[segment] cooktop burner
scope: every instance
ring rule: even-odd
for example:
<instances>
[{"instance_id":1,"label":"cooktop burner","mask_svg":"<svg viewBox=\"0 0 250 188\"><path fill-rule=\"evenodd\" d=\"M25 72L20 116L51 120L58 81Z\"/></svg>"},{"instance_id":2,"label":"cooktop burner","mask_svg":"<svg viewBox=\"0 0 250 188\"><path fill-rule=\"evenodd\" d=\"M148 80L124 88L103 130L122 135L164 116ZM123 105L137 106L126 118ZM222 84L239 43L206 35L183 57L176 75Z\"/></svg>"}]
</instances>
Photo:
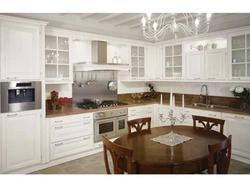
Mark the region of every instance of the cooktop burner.
<instances>
[{"instance_id":1,"label":"cooktop burner","mask_svg":"<svg viewBox=\"0 0 250 188\"><path fill-rule=\"evenodd\" d=\"M85 109L93 109L102 108L114 106L119 106L128 105L128 103L117 101L109 100L105 100L103 101L99 104L96 103L92 101L90 101L79 103L76 104L77 107Z\"/></svg>"}]
</instances>

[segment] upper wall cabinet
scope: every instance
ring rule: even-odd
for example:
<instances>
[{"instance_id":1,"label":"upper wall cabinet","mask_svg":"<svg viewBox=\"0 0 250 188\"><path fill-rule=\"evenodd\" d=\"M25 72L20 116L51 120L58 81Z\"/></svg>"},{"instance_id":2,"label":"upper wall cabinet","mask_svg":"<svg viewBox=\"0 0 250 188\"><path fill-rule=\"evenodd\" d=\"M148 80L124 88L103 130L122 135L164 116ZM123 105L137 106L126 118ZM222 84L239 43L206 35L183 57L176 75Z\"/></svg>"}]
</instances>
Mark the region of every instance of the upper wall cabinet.
<instances>
[{"instance_id":1,"label":"upper wall cabinet","mask_svg":"<svg viewBox=\"0 0 250 188\"><path fill-rule=\"evenodd\" d=\"M163 48L164 60L163 77L169 79L182 79L183 75L183 58L182 51L183 53L182 44L175 44L177 45L166 46Z\"/></svg>"},{"instance_id":2,"label":"upper wall cabinet","mask_svg":"<svg viewBox=\"0 0 250 188\"><path fill-rule=\"evenodd\" d=\"M55 31L46 31L45 40L45 79L47 83L59 82L72 82L73 78L72 74L72 70L71 49L72 40L70 35L63 33Z\"/></svg>"},{"instance_id":3,"label":"upper wall cabinet","mask_svg":"<svg viewBox=\"0 0 250 188\"><path fill-rule=\"evenodd\" d=\"M226 78L226 48L227 44L226 39L222 38L223 39L212 39L204 41L200 41L186 46L186 79L189 80L225 80Z\"/></svg>"},{"instance_id":4,"label":"upper wall cabinet","mask_svg":"<svg viewBox=\"0 0 250 188\"><path fill-rule=\"evenodd\" d=\"M0 54L1 58L0 68L1 66L1 80L37 80L41 79L41 69L42 65L41 61L42 53L42 45L44 38L44 28L47 23L11 17L5 16L0 16L0 37L1 41L0 46L1 50Z\"/></svg>"},{"instance_id":5,"label":"upper wall cabinet","mask_svg":"<svg viewBox=\"0 0 250 188\"><path fill-rule=\"evenodd\" d=\"M247 31L234 33L228 35L229 46L228 53L229 77L229 79L236 80L243 80L250 79L250 32L248 29Z\"/></svg>"}]
</instances>

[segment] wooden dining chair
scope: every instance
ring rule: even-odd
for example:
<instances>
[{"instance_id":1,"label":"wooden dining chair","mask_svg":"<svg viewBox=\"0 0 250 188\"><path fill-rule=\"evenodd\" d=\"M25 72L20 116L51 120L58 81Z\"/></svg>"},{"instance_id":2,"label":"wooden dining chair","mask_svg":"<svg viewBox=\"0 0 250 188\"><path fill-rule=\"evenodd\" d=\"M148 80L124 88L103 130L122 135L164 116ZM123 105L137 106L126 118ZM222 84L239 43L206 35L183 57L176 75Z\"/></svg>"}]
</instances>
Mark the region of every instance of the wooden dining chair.
<instances>
[{"instance_id":1,"label":"wooden dining chair","mask_svg":"<svg viewBox=\"0 0 250 188\"><path fill-rule=\"evenodd\" d=\"M102 137L103 145L104 160L107 174L124 174L124 171L128 173L128 174L132 174L133 172L133 167L132 160L133 150L124 147L116 144L110 141L105 137L104 136ZM110 155L112 160L113 168L113 173L111 173L111 169L110 171L108 152L109 152Z\"/></svg>"},{"instance_id":2,"label":"wooden dining chair","mask_svg":"<svg viewBox=\"0 0 250 188\"><path fill-rule=\"evenodd\" d=\"M208 172L209 174L213 174L214 172L214 166L216 163L216 170L217 174L226 174L228 173L231 157L231 149L232 139L232 135L229 135L227 139L224 141L223 142L211 145L208 145L209 155L209 164Z\"/></svg>"},{"instance_id":3,"label":"wooden dining chair","mask_svg":"<svg viewBox=\"0 0 250 188\"><path fill-rule=\"evenodd\" d=\"M195 129L197 126L197 122L202 124L205 129L209 131L210 130L215 126L219 126L220 127L220 131L218 131L222 134L223 134L224 128L224 126L225 120L221 119L214 118L201 116L193 115L192 114L193 121L193 125Z\"/></svg>"},{"instance_id":4,"label":"wooden dining chair","mask_svg":"<svg viewBox=\"0 0 250 188\"><path fill-rule=\"evenodd\" d=\"M132 132L133 127L136 131L136 132L147 131L151 130L151 117L144 117L146 118L142 118L131 120L127 122L128 124L128 134L131 134Z\"/></svg>"}]
</instances>

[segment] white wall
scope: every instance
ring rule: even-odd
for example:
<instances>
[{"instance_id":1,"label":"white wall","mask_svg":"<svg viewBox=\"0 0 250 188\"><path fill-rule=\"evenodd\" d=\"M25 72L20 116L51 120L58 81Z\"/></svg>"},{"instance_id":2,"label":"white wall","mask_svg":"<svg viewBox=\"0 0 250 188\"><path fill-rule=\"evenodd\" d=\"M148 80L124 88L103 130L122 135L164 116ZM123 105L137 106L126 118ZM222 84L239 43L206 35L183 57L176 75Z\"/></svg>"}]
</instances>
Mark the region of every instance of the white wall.
<instances>
[{"instance_id":1,"label":"white wall","mask_svg":"<svg viewBox=\"0 0 250 188\"><path fill-rule=\"evenodd\" d=\"M170 92L172 88L173 93L195 94L199 95L201 90L201 85L206 84L208 87L208 94L211 96L222 96L233 97L233 95L229 92L230 87L241 86L248 88L250 88L250 83L248 84L237 83L204 83L200 82L195 83L191 82L181 82L183 83L166 81L164 82L151 82L155 84L155 88L156 92ZM118 94L122 94L136 92L146 92L148 91L148 87L146 85L146 81L144 82L139 82L141 83L136 82L130 83L119 83L119 87ZM205 94L205 90L204 89L203 94Z\"/></svg>"}]
</instances>

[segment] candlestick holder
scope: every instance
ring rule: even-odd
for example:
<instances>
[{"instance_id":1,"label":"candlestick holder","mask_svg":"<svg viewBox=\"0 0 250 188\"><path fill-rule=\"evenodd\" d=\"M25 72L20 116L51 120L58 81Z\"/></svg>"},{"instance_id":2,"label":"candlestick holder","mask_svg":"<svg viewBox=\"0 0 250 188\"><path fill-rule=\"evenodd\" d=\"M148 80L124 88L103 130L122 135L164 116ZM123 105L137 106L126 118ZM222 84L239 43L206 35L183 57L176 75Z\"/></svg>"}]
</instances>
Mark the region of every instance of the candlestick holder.
<instances>
[{"instance_id":1,"label":"candlestick holder","mask_svg":"<svg viewBox=\"0 0 250 188\"><path fill-rule=\"evenodd\" d=\"M164 119L163 115L161 112L159 118L161 121L162 122L166 122L168 120L170 121L171 129L170 133L166 135L165 139L166 137L166 139L171 142L172 141L178 139L178 137L179 135L174 133L173 130L174 126L176 122L182 123L185 119L186 118L184 113L181 113L181 116L178 120L178 118L174 116L173 110L172 108L169 112L169 113L168 117Z\"/></svg>"}]
</instances>

